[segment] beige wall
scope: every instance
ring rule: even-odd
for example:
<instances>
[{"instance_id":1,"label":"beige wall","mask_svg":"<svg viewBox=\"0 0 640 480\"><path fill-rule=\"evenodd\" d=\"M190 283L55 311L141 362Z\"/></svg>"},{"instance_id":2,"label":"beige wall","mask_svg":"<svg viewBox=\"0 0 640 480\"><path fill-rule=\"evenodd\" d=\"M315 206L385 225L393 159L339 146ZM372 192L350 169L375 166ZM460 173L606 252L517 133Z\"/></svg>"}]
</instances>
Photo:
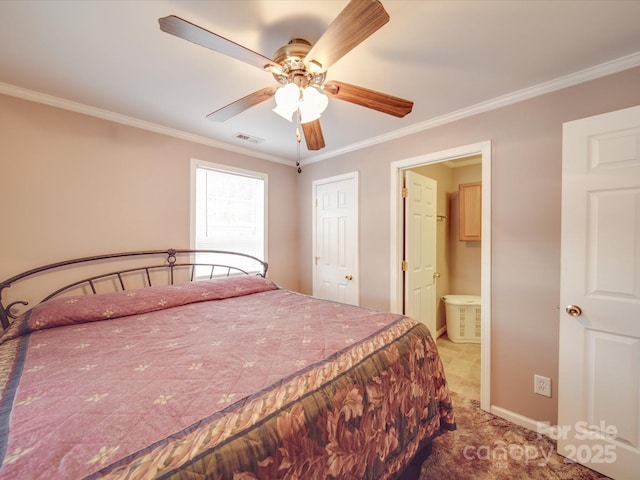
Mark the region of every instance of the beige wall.
<instances>
[{"instance_id":1,"label":"beige wall","mask_svg":"<svg viewBox=\"0 0 640 480\"><path fill-rule=\"evenodd\" d=\"M121 251L174 248L190 248L190 159L194 158L268 173L268 258L271 278L286 288L298 289L298 239L297 174L294 168L258 159L11 97L0 95L0 181L0 203L2 224L0 280L31 267L68 258Z\"/></svg>"},{"instance_id":2,"label":"beige wall","mask_svg":"<svg viewBox=\"0 0 640 480\"><path fill-rule=\"evenodd\" d=\"M360 171L360 279L362 305L384 309L390 308L390 204L390 162L488 140L492 141L492 300L492 375L491 394L492 404L537 420L555 422L557 418L557 392L559 299L560 221L562 122L640 104L640 67L565 89L368 148L304 167L299 195L301 220L301 290L311 292L311 244L309 218L312 180L352 171ZM552 377L554 397L548 398L533 394L532 387L534 373Z\"/></svg>"},{"instance_id":3,"label":"beige wall","mask_svg":"<svg viewBox=\"0 0 640 480\"><path fill-rule=\"evenodd\" d=\"M271 277L285 287L311 293L311 184L313 180L359 170L360 188L360 255L361 304L387 310L390 306L390 204L390 162L487 140L492 140L492 393L492 404L538 420L557 421L558 322L560 239L561 145L562 122L640 104L640 67L623 72L328 160L305 166L299 177L293 168L6 96L0 96L0 217L2 221L0 279L32 266L69 257L115 251L189 246L189 164L192 157L269 173L269 259ZM532 393L533 373L551 377L555 386L551 400Z\"/></svg>"}]
</instances>

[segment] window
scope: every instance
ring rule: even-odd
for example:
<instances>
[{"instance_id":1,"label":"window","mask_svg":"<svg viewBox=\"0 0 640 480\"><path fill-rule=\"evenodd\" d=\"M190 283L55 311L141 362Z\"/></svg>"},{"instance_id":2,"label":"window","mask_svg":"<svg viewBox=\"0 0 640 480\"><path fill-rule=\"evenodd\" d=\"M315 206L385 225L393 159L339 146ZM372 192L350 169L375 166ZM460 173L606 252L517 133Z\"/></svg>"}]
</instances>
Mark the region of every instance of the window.
<instances>
[{"instance_id":1,"label":"window","mask_svg":"<svg viewBox=\"0 0 640 480\"><path fill-rule=\"evenodd\" d=\"M266 191L267 175L194 160L192 164L193 216L192 226L193 244L195 249L208 249L240 252L265 260L266 246ZM238 264L238 257L224 259L221 255L201 254L196 259L197 263L208 262ZM239 266L247 271L256 272L262 270L257 262L248 260ZM196 270L196 276L210 275L210 271L206 267Z\"/></svg>"}]
</instances>

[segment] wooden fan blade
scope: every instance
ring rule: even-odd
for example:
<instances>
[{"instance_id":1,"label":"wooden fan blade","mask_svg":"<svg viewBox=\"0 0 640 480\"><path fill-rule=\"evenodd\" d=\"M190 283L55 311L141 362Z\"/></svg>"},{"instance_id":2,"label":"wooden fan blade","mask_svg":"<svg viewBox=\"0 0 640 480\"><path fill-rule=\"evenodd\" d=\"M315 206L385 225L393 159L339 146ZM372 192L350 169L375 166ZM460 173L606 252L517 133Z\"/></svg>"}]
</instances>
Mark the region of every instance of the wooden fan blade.
<instances>
[{"instance_id":1,"label":"wooden fan blade","mask_svg":"<svg viewBox=\"0 0 640 480\"><path fill-rule=\"evenodd\" d=\"M213 112L206 116L211 120L214 121L222 122L268 99L272 97L277 89L276 87L268 87L252 93Z\"/></svg>"},{"instance_id":2,"label":"wooden fan blade","mask_svg":"<svg viewBox=\"0 0 640 480\"><path fill-rule=\"evenodd\" d=\"M322 71L326 71L329 67L389 21L389 16L382 5L378 0L352 0L342 12L335 18L326 31L306 55L305 64L319 64Z\"/></svg>"},{"instance_id":3,"label":"wooden fan blade","mask_svg":"<svg viewBox=\"0 0 640 480\"><path fill-rule=\"evenodd\" d=\"M269 67L276 69L281 69L281 67L270 59L245 47L176 16L172 15L159 19L160 30L226 55L262 69Z\"/></svg>"},{"instance_id":4,"label":"wooden fan blade","mask_svg":"<svg viewBox=\"0 0 640 480\"><path fill-rule=\"evenodd\" d=\"M398 117L403 117L412 111L413 102L408 100L356 86L342 82L334 81L329 81L324 84L324 91L328 96L376 110L380 112Z\"/></svg>"},{"instance_id":5,"label":"wooden fan blade","mask_svg":"<svg viewBox=\"0 0 640 480\"><path fill-rule=\"evenodd\" d=\"M322 131L321 125L319 119L310 122L301 124L303 131L306 143L308 150L319 150L325 147L325 144Z\"/></svg>"}]
</instances>

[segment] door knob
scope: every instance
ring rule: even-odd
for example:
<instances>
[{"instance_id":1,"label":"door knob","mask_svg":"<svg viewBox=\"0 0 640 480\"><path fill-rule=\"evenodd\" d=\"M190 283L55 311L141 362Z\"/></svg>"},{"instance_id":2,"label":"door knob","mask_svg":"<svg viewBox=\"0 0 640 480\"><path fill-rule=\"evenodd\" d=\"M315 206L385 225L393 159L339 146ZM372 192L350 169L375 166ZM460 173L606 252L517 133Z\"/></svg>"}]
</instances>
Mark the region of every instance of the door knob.
<instances>
[{"instance_id":1,"label":"door knob","mask_svg":"<svg viewBox=\"0 0 640 480\"><path fill-rule=\"evenodd\" d=\"M575 305L568 305L565 309L566 313L571 316L576 317L580 316L582 314L582 310L579 306Z\"/></svg>"},{"instance_id":2,"label":"door knob","mask_svg":"<svg viewBox=\"0 0 640 480\"><path fill-rule=\"evenodd\" d=\"M433 278L437 279L438 278L440 277L440 274L435 272L433 274Z\"/></svg>"},{"instance_id":3,"label":"door knob","mask_svg":"<svg viewBox=\"0 0 640 480\"><path fill-rule=\"evenodd\" d=\"M349 274L345 276L345 279L350 280L354 279L352 278L354 277L350 274Z\"/></svg>"}]
</instances>

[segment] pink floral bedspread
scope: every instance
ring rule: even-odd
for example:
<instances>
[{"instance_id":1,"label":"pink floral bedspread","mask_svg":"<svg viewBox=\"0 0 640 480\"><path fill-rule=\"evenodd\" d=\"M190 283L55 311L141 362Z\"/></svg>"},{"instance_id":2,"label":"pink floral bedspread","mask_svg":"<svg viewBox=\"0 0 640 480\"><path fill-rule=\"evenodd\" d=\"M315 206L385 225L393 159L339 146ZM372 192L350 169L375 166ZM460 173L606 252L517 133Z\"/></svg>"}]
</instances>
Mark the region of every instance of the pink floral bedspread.
<instances>
[{"instance_id":1,"label":"pink floral bedspread","mask_svg":"<svg viewBox=\"0 0 640 480\"><path fill-rule=\"evenodd\" d=\"M425 326L402 316L320 300L280 289L266 279L251 276L107 294L56 299L39 306L15 322L0 338L0 479L148 478L239 479L393 478L420 448L444 430L456 428L446 382L435 344Z\"/></svg>"}]
</instances>

